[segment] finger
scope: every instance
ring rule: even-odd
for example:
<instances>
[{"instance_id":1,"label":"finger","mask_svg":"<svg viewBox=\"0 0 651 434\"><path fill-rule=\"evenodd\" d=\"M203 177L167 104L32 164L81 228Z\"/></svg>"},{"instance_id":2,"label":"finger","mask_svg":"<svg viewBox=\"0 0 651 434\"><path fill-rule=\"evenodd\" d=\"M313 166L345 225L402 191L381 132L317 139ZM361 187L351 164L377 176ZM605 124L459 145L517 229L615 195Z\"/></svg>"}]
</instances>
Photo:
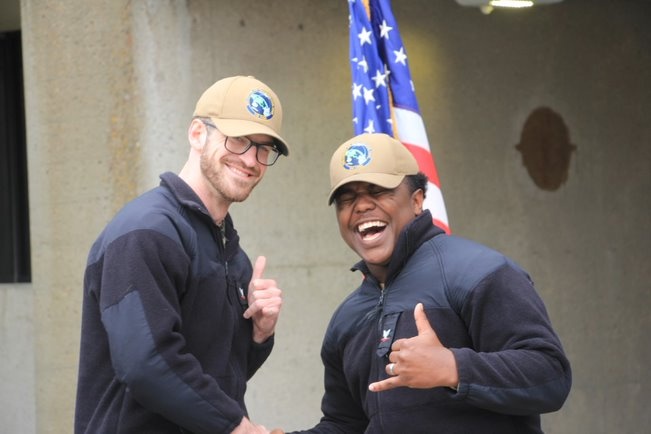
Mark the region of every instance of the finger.
<instances>
[{"instance_id":1,"label":"finger","mask_svg":"<svg viewBox=\"0 0 651 434\"><path fill-rule=\"evenodd\" d=\"M251 281L253 281L262 277L266 264L266 257L264 256L259 256L256 260L253 270L252 278Z\"/></svg>"},{"instance_id":2,"label":"finger","mask_svg":"<svg viewBox=\"0 0 651 434\"><path fill-rule=\"evenodd\" d=\"M250 304L243 314L244 318L248 319L252 317L263 310L265 307L267 305L259 300L254 303Z\"/></svg>"},{"instance_id":3,"label":"finger","mask_svg":"<svg viewBox=\"0 0 651 434\"><path fill-rule=\"evenodd\" d=\"M249 319L259 311L259 307L252 305L250 305L245 311L243 314L243 316L245 319Z\"/></svg>"},{"instance_id":4,"label":"finger","mask_svg":"<svg viewBox=\"0 0 651 434\"><path fill-rule=\"evenodd\" d=\"M254 295L249 298L249 306L258 305L263 307L270 306L278 306L282 305L283 301L280 291L276 293L272 290L265 291L255 291ZM266 293L271 291L271 294Z\"/></svg>"},{"instance_id":5,"label":"finger","mask_svg":"<svg viewBox=\"0 0 651 434\"><path fill-rule=\"evenodd\" d=\"M277 290L277 283L274 279L270 279L260 278L254 279L252 278L250 287L254 290L259 290L276 288Z\"/></svg>"},{"instance_id":6,"label":"finger","mask_svg":"<svg viewBox=\"0 0 651 434\"><path fill-rule=\"evenodd\" d=\"M395 376L399 375L397 371L396 370L396 363L394 362L386 365L385 370L386 374L390 376Z\"/></svg>"},{"instance_id":7,"label":"finger","mask_svg":"<svg viewBox=\"0 0 651 434\"><path fill-rule=\"evenodd\" d=\"M251 294L249 295L250 299L248 308L244 311L243 316L246 320L252 317L262 310L263 306L264 308L264 302L263 304L260 300L256 300L252 302L251 301Z\"/></svg>"},{"instance_id":8,"label":"finger","mask_svg":"<svg viewBox=\"0 0 651 434\"><path fill-rule=\"evenodd\" d=\"M395 352L400 351L401 348L405 340L407 339L403 338L401 339L399 339L394 342L391 347L392 352Z\"/></svg>"},{"instance_id":9,"label":"finger","mask_svg":"<svg viewBox=\"0 0 651 434\"><path fill-rule=\"evenodd\" d=\"M264 317L271 317L278 316L280 311L281 305L280 303L274 303L265 303L261 305L260 309L259 309Z\"/></svg>"},{"instance_id":10,"label":"finger","mask_svg":"<svg viewBox=\"0 0 651 434\"><path fill-rule=\"evenodd\" d=\"M274 281L265 279L257 279L256 284L252 284L249 293L249 298L248 296L249 303L253 303L255 301L259 299L280 298L282 297L282 291L278 288L276 286Z\"/></svg>"},{"instance_id":11,"label":"finger","mask_svg":"<svg viewBox=\"0 0 651 434\"><path fill-rule=\"evenodd\" d=\"M396 388L402 386L401 380L397 377L391 377L391 378L370 384L368 389L373 392L379 392Z\"/></svg>"},{"instance_id":12,"label":"finger","mask_svg":"<svg viewBox=\"0 0 651 434\"><path fill-rule=\"evenodd\" d=\"M433 328L432 328L426 315L424 311L423 303L418 303L414 310L414 316L419 336L420 335L429 332L433 332Z\"/></svg>"},{"instance_id":13,"label":"finger","mask_svg":"<svg viewBox=\"0 0 651 434\"><path fill-rule=\"evenodd\" d=\"M272 298L259 298L254 302L249 304L249 307L245 311L243 315L247 319L253 316L259 312L262 312L263 315L268 316L276 315L279 313L282 302L282 298L278 297Z\"/></svg>"}]
</instances>

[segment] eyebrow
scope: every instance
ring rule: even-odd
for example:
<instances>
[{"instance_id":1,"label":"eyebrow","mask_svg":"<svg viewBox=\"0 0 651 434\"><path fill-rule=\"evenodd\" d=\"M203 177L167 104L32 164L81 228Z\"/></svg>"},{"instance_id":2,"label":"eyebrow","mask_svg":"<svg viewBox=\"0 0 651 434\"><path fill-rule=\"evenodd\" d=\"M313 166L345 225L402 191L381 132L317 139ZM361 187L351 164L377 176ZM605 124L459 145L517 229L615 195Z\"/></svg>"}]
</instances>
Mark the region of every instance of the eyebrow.
<instances>
[{"instance_id":1,"label":"eyebrow","mask_svg":"<svg viewBox=\"0 0 651 434\"><path fill-rule=\"evenodd\" d=\"M337 196L343 193L351 192L354 191L350 188L347 188L343 186L336 190L335 195Z\"/></svg>"}]
</instances>

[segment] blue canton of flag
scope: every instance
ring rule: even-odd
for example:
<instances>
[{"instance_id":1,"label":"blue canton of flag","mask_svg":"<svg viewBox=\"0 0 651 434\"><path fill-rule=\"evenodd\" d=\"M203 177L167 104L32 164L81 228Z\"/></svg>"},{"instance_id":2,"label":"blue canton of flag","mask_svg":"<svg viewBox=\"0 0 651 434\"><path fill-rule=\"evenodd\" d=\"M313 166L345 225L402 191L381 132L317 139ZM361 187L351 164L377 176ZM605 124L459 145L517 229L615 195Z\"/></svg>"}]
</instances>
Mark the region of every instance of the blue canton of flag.
<instances>
[{"instance_id":1,"label":"blue canton of flag","mask_svg":"<svg viewBox=\"0 0 651 434\"><path fill-rule=\"evenodd\" d=\"M372 0L368 3L362 0L349 0L351 69L353 80L352 92L353 96L353 110L355 134L381 132L394 136L391 105L419 111L418 105L411 78L404 47L388 0ZM367 4L370 9L370 20L367 10Z\"/></svg>"},{"instance_id":2,"label":"blue canton of flag","mask_svg":"<svg viewBox=\"0 0 651 434\"><path fill-rule=\"evenodd\" d=\"M391 10L390 0L348 0L349 7L350 45L350 56L352 79L353 124L356 136L363 133L384 133L394 137L402 142L414 156L418 163L420 171L427 175L429 181L424 206L431 211L435 223L450 233L448 220L436 167L418 105L403 43L398 30L398 26Z\"/></svg>"}]
</instances>

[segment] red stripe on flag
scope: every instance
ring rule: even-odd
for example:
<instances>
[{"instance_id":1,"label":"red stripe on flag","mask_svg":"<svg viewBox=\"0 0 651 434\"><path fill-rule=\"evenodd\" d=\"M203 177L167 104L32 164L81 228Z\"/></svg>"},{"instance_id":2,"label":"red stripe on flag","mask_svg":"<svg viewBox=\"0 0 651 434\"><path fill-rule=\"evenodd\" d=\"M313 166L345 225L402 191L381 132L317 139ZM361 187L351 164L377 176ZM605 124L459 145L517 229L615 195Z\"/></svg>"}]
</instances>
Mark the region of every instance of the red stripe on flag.
<instances>
[{"instance_id":1,"label":"red stripe on flag","mask_svg":"<svg viewBox=\"0 0 651 434\"><path fill-rule=\"evenodd\" d=\"M433 219L433 223L437 226L442 229L443 229L449 236L451 232L450 229L447 224L438 219L434 218Z\"/></svg>"},{"instance_id":2,"label":"red stripe on flag","mask_svg":"<svg viewBox=\"0 0 651 434\"><path fill-rule=\"evenodd\" d=\"M433 156L431 153L418 146L409 144L407 143L403 143L414 156L418 163L420 170L428 177L431 182L440 188L440 183Z\"/></svg>"}]
</instances>

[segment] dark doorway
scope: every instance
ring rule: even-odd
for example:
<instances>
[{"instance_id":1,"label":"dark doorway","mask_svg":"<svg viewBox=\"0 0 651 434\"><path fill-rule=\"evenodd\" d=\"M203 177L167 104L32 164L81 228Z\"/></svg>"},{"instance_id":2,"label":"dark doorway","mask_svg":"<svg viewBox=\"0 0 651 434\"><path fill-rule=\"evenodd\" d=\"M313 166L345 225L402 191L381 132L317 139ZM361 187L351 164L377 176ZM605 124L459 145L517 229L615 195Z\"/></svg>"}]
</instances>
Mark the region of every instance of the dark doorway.
<instances>
[{"instance_id":1,"label":"dark doorway","mask_svg":"<svg viewBox=\"0 0 651 434\"><path fill-rule=\"evenodd\" d=\"M30 242L29 229L29 212L25 120L21 40L21 31L0 33L0 283L31 282Z\"/></svg>"}]
</instances>

